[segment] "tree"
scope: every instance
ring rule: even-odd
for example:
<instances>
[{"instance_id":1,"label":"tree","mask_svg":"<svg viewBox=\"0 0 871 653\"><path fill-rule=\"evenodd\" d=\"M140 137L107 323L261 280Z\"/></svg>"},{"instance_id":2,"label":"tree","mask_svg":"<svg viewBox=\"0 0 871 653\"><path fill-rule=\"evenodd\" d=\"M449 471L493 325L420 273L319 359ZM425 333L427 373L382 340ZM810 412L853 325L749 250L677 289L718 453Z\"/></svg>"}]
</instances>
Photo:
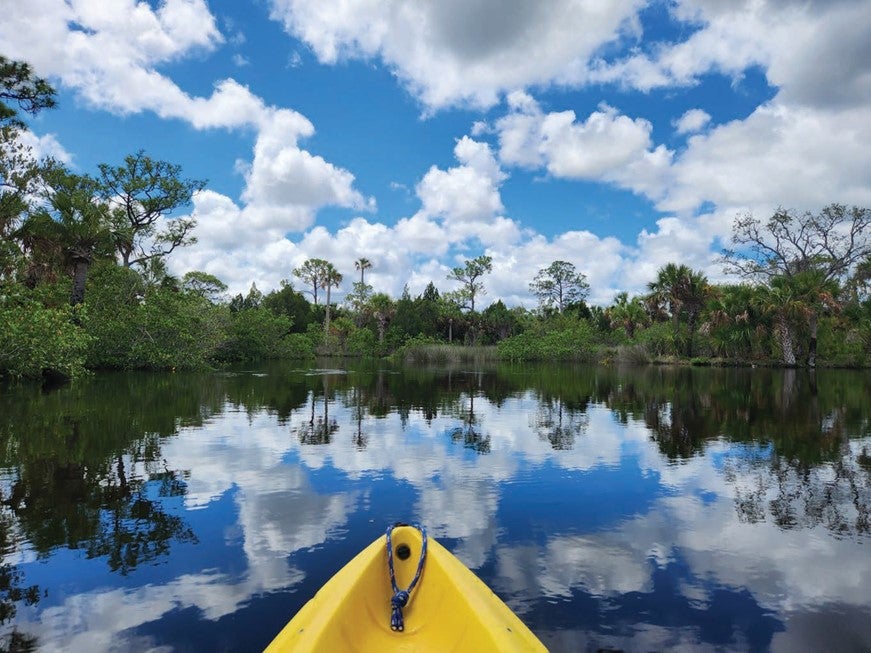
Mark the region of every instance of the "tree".
<instances>
[{"instance_id":1,"label":"tree","mask_svg":"<svg viewBox=\"0 0 871 653\"><path fill-rule=\"evenodd\" d=\"M616 296L614 305L610 307L606 310L607 319L611 328L622 328L630 339L634 337L636 330L647 325L649 321L649 317L640 298L636 296L629 300L627 292L621 292Z\"/></svg>"},{"instance_id":2,"label":"tree","mask_svg":"<svg viewBox=\"0 0 871 653\"><path fill-rule=\"evenodd\" d=\"M191 204L193 195L205 187L206 181L181 178L182 167L165 161L154 161L141 150L126 157L123 165L116 167L105 164L99 164L99 191L102 197L113 206L113 218L117 250L125 267L129 267L156 258L164 257L179 247L196 243L192 233L197 221L191 216L173 216L173 212Z\"/></svg>"},{"instance_id":3,"label":"tree","mask_svg":"<svg viewBox=\"0 0 871 653\"><path fill-rule=\"evenodd\" d=\"M366 258L362 257L355 261L355 269L360 272L360 281L361 287L365 287L365 283L364 274L366 270L371 268L372 264L370 260Z\"/></svg>"},{"instance_id":4,"label":"tree","mask_svg":"<svg viewBox=\"0 0 871 653\"><path fill-rule=\"evenodd\" d=\"M782 364L793 367L796 363L795 344L795 326L796 322L806 317L806 307L794 291L787 277L777 277L767 286L760 286L760 292L756 295L755 307L764 314L770 316L774 324L773 333L780 351Z\"/></svg>"},{"instance_id":5,"label":"tree","mask_svg":"<svg viewBox=\"0 0 871 653\"><path fill-rule=\"evenodd\" d=\"M322 286L326 291L326 302L325 333L329 333L331 301L330 298L332 288L337 287L342 282L343 277L333 265L332 263L327 262L321 282Z\"/></svg>"},{"instance_id":6,"label":"tree","mask_svg":"<svg viewBox=\"0 0 871 653\"><path fill-rule=\"evenodd\" d=\"M44 172L53 168L55 164L50 161L38 162L19 136L27 128L19 115L19 110L34 115L41 110L55 106L55 91L46 81L34 75L28 63L9 60L0 54L0 280L10 275L20 257L20 252L9 235L18 227L19 219L31 204L29 199L36 196L38 183Z\"/></svg>"},{"instance_id":7,"label":"tree","mask_svg":"<svg viewBox=\"0 0 871 653\"><path fill-rule=\"evenodd\" d=\"M585 275L577 272L574 265L565 261L558 260L553 262L546 268L540 270L529 287L530 291L537 296L542 307L549 307L555 304L559 313L562 314L565 306L582 301L586 298L589 288Z\"/></svg>"},{"instance_id":8,"label":"tree","mask_svg":"<svg viewBox=\"0 0 871 653\"><path fill-rule=\"evenodd\" d=\"M378 333L378 340L379 344L383 344L386 329L396 312L396 305L390 297L384 293L376 293L369 301L369 308L375 320Z\"/></svg>"},{"instance_id":9,"label":"tree","mask_svg":"<svg viewBox=\"0 0 871 653\"><path fill-rule=\"evenodd\" d=\"M707 328L717 355L746 360L753 356L757 330L762 328L759 318L757 298L762 289L747 284L718 286L707 307L708 315Z\"/></svg>"},{"instance_id":10,"label":"tree","mask_svg":"<svg viewBox=\"0 0 871 653\"><path fill-rule=\"evenodd\" d=\"M736 249L725 249L721 260L727 273L770 283L780 277L786 278L786 286L797 277L803 277L799 284L806 299L830 295L832 282L841 283L871 255L871 210L855 206L849 209L844 205L832 203L816 214L806 212L800 215L791 210L778 209L765 224L749 213L737 217L733 225L732 242ZM808 324L807 365L815 367L816 357L819 303L812 299L807 305L807 311L800 312ZM812 282L818 284L814 289L807 285Z\"/></svg>"},{"instance_id":11,"label":"tree","mask_svg":"<svg viewBox=\"0 0 871 653\"><path fill-rule=\"evenodd\" d=\"M483 275L492 271L492 256L482 255L470 260L466 260L463 267L456 267L447 275L447 279L460 282L463 286L458 292L457 297L461 306L469 308L471 313L475 313L475 297L480 294L485 294L483 282L478 281Z\"/></svg>"},{"instance_id":12,"label":"tree","mask_svg":"<svg viewBox=\"0 0 871 653\"><path fill-rule=\"evenodd\" d=\"M517 316L513 311L509 310L500 299L486 308L482 313L482 325L486 334L491 337L493 342L497 342L513 335L518 330L519 326Z\"/></svg>"},{"instance_id":13,"label":"tree","mask_svg":"<svg viewBox=\"0 0 871 653\"><path fill-rule=\"evenodd\" d=\"M312 296L314 305L318 306L318 290L324 287L324 277L326 273L329 262L324 259L315 258L305 260L302 265L293 270L293 275L305 282L312 289L308 291Z\"/></svg>"},{"instance_id":14,"label":"tree","mask_svg":"<svg viewBox=\"0 0 871 653\"><path fill-rule=\"evenodd\" d=\"M301 293L295 290L289 281L282 279L279 290L273 290L264 297L262 305L277 315L284 315L292 320L291 330L296 333L305 333L309 324L314 321L311 305Z\"/></svg>"},{"instance_id":15,"label":"tree","mask_svg":"<svg viewBox=\"0 0 871 653\"><path fill-rule=\"evenodd\" d=\"M18 115L18 110L8 105L9 100L17 103L20 109L33 116L43 109L56 107L55 91L49 83L34 75L30 65L24 62L14 61L0 55L0 124L17 124L20 128L24 126Z\"/></svg>"},{"instance_id":16,"label":"tree","mask_svg":"<svg viewBox=\"0 0 871 653\"><path fill-rule=\"evenodd\" d=\"M70 304L77 305L84 301L85 287L88 270L93 261L99 257L108 257L111 251L111 233L107 206L95 199L95 183L89 178L58 171L51 179L52 187L48 193L48 205L25 220L16 235L34 255L58 253L62 258L64 266L72 271L73 283Z\"/></svg>"},{"instance_id":17,"label":"tree","mask_svg":"<svg viewBox=\"0 0 871 653\"><path fill-rule=\"evenodd\" d=\"M183 276L182 285L183 290L208 300L213 303L219 301L222 295L227 289L227 285L215 276L205 272L199 271L190 271Z\"/></svg>"},{"instance_id":18,"label":"tree","mask_svg":"<svg viewBox=\"0 0 871 653\"><path fill-rule=\"evenodd\" d=\"M692 356L693 340L698 322L698 317L710 293L710 287L704 274L691 270L688 266L669 263L658 270L657 279L647 284L650 294L648 298L649 304L655 313L669 317L673 321L675 342L680 341L680 326L682 317L687 317L688 335L685 352L687 356Z\"/></svg>"}]
</instances>

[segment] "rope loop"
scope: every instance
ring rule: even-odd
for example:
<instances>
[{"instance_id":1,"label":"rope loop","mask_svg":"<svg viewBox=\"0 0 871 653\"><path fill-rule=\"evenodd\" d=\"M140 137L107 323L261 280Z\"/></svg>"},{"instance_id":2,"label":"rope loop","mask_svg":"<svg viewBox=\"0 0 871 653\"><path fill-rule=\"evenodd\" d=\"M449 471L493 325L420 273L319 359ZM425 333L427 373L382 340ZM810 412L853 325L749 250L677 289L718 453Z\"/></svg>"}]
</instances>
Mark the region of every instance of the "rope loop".
<instances>
[{"instance_id":1,"label":"rope loop","mask_svg":"<svg viewBox=\"0 0 871 653\"><path fill-rule=\"evenodd\" d=\"M388 568L393 594L391 598L392 611L391 618L391 630L398 632L404 631L404 623L402 609L406 607L411 597L411 593L418 583L420 579L424 564L427 551L427 536L425 528L415 524L413 527L420 531L422 538L421 550L415 574L407 589L401 589L396 583L392 542L392 533L394 528L403 524L396 524L388 527L386 534Z\"/></svg>"}]
</instances>

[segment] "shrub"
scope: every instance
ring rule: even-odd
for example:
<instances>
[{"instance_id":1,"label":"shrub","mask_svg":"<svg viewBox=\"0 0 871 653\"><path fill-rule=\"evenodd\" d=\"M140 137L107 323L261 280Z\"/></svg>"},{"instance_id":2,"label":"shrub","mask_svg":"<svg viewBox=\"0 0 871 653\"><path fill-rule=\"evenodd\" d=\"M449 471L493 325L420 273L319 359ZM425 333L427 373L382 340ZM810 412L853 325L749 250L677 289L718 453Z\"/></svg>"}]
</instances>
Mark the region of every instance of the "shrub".
<instances>
[{"instance_id":1,"label":"shrub","mask_svg":"<svg viewBox=\"0 0 871 653\"><path fill-rule=\"evenodd\" d=\"M262 308L249 308L232 313L227 339L222 343L218 356L221 360L236 361L248 361L281 357L284 352L283 339L290 335L291 321L285 314L277 315L268 309Z\"/></svg>"},{"instance_id":2,"label":"shrub","mask_svg":"<svg viewBox=\"0 0 871 653\"><path fill-rule=\"evenodd\" d=\"M500 355L503 359L528 361L539 360L560 360L589 361L594 358L592 342L593 338L593 329L586 320L562 320L555 325L556 328L536 328L500 342L497 347Z\"/></svg>"},{"instance_id":3,"label":"shrub","mask_svg":"<svg viewBox=\"0 0 871 653\"><path fill-rule=\"evenodd\" d=\"M306 334L298 333L292 333L283 337L279 344L280 358L297 359L304 359L314 357L314 348L310 339Z\"/></svg>"},{"instance_id":4,"label":"shrub","mask_svg":"<svg viewBox=\"0 0 871 653\"><path fill-rule=\"evenodd\" d=\"M0 373L14 377L38 378L47 372L71 378L83 373L86 353L90 338L75 322L80 316L80 310L69 307L61 308L47 308L35 301L25 301L13 306L0 306Z\"/></svg>"},{"instance_id":5,"label":"shrub","mask_svg":"<svg viewBox=\"0 0 871 653\"><path fill-rule=\"evenodd\" d=\"M651 357L659 357L676 354L677 350L673 325L667 322L658 322L637 333L636 338L637 343L643 346Z\"/></svg>"}]
</instances>

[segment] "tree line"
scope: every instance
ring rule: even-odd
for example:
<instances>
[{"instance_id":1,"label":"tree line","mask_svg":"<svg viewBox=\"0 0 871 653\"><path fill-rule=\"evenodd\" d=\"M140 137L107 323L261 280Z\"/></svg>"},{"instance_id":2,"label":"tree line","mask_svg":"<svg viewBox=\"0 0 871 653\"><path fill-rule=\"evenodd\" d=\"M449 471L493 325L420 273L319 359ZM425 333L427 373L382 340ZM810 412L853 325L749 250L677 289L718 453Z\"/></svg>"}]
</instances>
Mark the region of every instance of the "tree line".
<instances>
[{"instance_id":1,"label":"tree line","mask_svg":"<svg viewBox=\"0 0 871 653\"><path fill-rule=\"evenodd\" d=\"M184 177L180 166L136 151L117 165L100 164L93 174L75 174L56 161L35 159L19 138L27 127L21 116L55 107L55 91L25 64L0 57L0 375L37 377L46 374L75 375L88 368L153 369L194 368L238 360L311 356L321 354L349 356L432 355L443 358L488 346L491 356L514 360L686 361L756 364L866 366L871 358L871 246L868 208L831 204L815 214L781 209L765 221L749 213L734 220L732 241L720 261L735 283L713 285L703 273L676 262L662 266L644 294L619 293L608 307L588 305L589 283L570 261L556 260L542 266L527 286L539 303L534 309L506 306L500 299L483 308L486 275L492 273L492 257L483 254L451 269L446 277L457 289L441 293L432 280L416 298L406 288L398 299L374 290L365 278L379 263L360 255L342 303L334 300L346 277L331 261L313 257L292 270L280 286L264 295L254 284L246 295L227 296L227 286L215 275L193 270L179 279L168 272L167 260L177 249L195 243L195 219L180 214L207 182Z\"/></svg>"}]
</instances>

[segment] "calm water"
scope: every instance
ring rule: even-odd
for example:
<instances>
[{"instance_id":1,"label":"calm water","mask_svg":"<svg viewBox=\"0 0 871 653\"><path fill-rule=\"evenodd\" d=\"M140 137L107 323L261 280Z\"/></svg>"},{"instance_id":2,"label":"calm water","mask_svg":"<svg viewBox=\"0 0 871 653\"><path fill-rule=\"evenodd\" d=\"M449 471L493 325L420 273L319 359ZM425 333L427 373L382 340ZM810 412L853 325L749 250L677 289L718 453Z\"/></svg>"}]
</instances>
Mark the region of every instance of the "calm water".
<instances>
[{"instance_id":1,"label":"calm water","mask_svg":"<svg viewBox=\"0 0 871 653\"><path fill-rule=\"evenodd\" d=\"M330 363L330 369L307 370L284 366L201 375L102 374L49 392L30 387L0 389L0 650L139 651L259 651L329 576L394 521L419 521L495 590L553 651L582 651L605 647L629 650L870 650L871 634L871 374L839 371L702 370L511 367L487 370L422 370Z\"/></svg>"}]
</instances>

